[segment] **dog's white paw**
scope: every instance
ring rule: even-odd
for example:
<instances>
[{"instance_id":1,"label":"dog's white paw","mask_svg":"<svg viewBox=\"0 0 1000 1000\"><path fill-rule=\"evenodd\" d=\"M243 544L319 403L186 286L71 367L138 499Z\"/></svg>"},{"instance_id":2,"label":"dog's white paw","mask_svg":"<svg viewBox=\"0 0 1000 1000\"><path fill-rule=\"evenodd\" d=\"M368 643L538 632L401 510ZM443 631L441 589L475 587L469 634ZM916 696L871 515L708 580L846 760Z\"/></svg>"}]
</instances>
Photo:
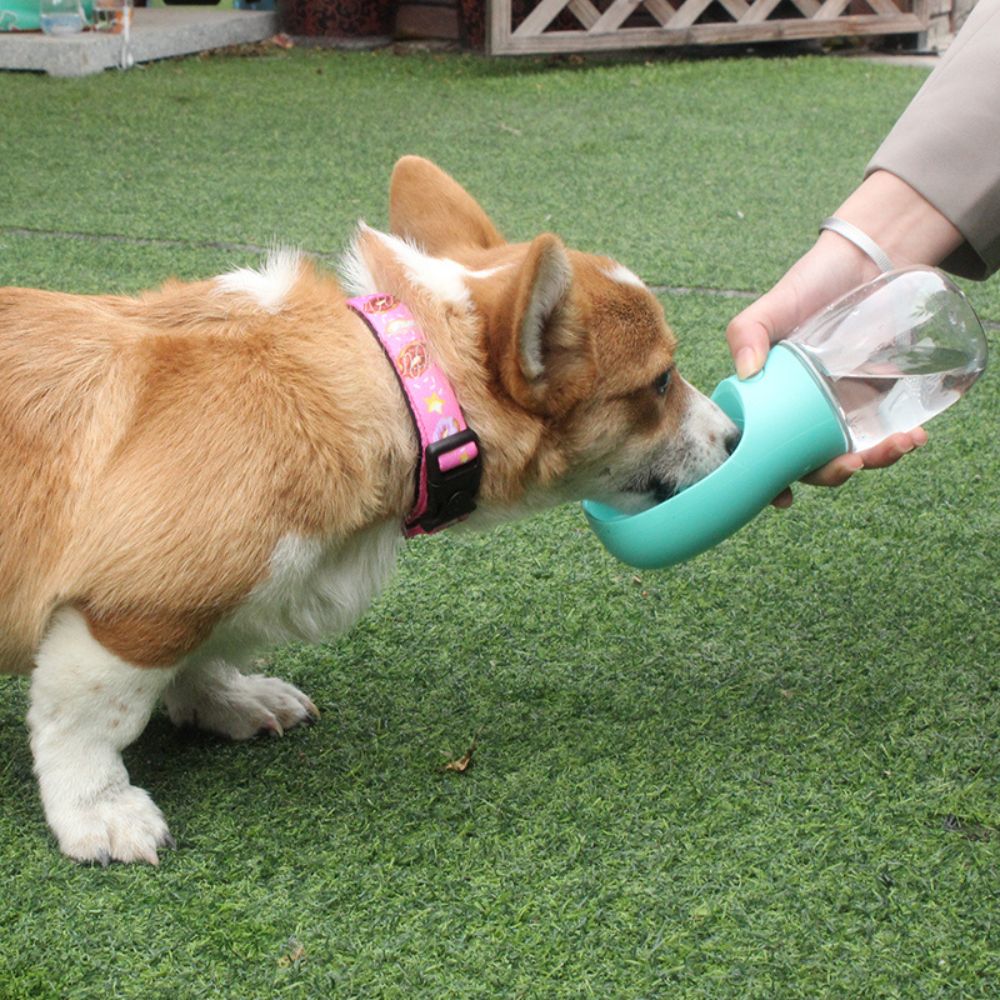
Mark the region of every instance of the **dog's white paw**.
<instances>
[{"instance_id":1,"label":"dog's white paw","mask_svg":"<svg viewBox=\"0 0 1000 1000\"><path fill-rule=\"evenodd\" d=\"M63 853L77 861L107 865L113 861L128 863L141 862L158 865L158 848L175 846L162 813L144 789L128 785L102 793L97 799L85 803L61 804L48 811L48 819Z\"/></svg>"},{"instance_id":2,"label":"dog's white paw","mask_svg":"<svg viewBox=\"0 0 1000 1000\"><path fill-rule=\"evenodd\" d=\"M243 675L234 668L225 667L199 673L194 676L181 676L164 695L170 717L177 726L191 725L237 740L249 739L263 732L279 736L294 726L315 721L319 716L319 711L310 699L295 687L282 680L262 675Z\"/></svg>"}]
</instances>

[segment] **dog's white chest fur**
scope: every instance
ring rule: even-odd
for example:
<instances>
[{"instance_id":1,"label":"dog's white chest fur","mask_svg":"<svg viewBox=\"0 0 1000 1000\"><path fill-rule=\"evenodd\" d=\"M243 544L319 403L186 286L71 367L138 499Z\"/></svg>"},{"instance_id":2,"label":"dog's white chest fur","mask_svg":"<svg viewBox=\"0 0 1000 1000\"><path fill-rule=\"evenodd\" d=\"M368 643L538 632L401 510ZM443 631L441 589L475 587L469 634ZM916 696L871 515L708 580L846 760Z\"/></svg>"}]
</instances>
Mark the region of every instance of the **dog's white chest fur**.
<instances>
[{"instance_id":1,"label":"dog's white chest fur","mask_svg":"<svg viewBox=\"0 0 1000 1000\"><path fill-rule=\"evenodd\" d=\"M273 646L292 641L316 642L347 630L362 616L394 571L403 537L398 523L387 522L371 528L338 546L328 547L318 540L289 535L281 539L271 556L269 577L255 588L239 609L218 625L205 645L194 654L199 659L219 657L238 663Z\"/></svg>"}]
</instances>

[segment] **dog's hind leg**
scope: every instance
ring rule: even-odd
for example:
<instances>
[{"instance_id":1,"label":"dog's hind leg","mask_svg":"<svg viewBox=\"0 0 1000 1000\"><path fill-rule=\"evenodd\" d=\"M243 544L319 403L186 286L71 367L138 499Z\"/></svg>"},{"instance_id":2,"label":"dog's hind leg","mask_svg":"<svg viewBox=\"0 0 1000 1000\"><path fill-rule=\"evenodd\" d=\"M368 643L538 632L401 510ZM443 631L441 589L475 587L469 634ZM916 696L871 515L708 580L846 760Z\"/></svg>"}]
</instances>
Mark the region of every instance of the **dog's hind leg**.
<instances>
[{"instance_id":1,"label":"dog's hind leg","mask_svg":"<svg viewBox=\"0 0 1000 1000\"><path fill-rule=\"evenodd\" d=\"M164 692L164 700L172 721L179 726L191 725L236 740L249 739L260 733L279 735L297 725L314 721L319 715L317 708L308 697L292 685L279 679L257 674L247 676L235 667L220 660L187 664Z\"/></svg>"},{"instance_id":2,"label":"dog's hind leg","mask_svg":"<svg viewBox=\"0 0 1000 1000\"><path fill-rule=\"evenodd\" d=\"M27 718L36 772L46 817L64 853L79 861L106 864L112 861L158 863L157 849L172 842L163 816L146 791L131 785L120 752L142 733L157 701L174 676L175 668L138 668L115 655L93 637L82 614L66 607L56 614L39 649L30 689L30 706Z\"/></svg>"}]
</instances>

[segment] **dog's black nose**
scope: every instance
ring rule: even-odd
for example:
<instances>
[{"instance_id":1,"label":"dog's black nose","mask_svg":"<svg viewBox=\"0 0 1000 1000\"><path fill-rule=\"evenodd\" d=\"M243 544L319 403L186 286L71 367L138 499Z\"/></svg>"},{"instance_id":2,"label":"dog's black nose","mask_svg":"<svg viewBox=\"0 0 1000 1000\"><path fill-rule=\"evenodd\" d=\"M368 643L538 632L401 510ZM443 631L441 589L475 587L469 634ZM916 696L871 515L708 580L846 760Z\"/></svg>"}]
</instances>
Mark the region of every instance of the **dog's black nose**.
<instances>
[{"instance_id":1,"label":"dog's black nose","mask_svg":"<svg viewBox=\"0 0 1000 1000\"><path fill-rule=\"evenodd\" d=\"M741 438L741 433L736 429L735 429L727 435L724 441L724 446L728 455L732 455L736 448Z\"/></svg>"}]
</instances>

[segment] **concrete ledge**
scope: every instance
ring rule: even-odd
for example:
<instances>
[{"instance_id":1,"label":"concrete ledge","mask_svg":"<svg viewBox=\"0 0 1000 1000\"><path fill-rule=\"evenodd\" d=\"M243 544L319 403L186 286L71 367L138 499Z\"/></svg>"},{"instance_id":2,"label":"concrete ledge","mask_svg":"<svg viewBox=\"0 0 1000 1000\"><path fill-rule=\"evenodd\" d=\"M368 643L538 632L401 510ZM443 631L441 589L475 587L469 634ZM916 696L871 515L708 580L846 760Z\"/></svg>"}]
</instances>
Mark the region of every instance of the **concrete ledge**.
<instances>
[{"instance_id":1,"label":"concrete ledge","mask_svg":"<svg viewBox=\"0 0 1000 1000\"><path fill-rule=\"evenodd\" d=\"M202 7L173 7L169 8L138 8L134 10L129 48L134 62L139 63L233 45L263 41L278 32L278 15L273 11L218 10ZM120 65L123 37L84 30L76 35L55 37L37 33L0 33L0 69L43 71L53 76L74 77L92 74Z\"/></svg>"}]
</instances>

